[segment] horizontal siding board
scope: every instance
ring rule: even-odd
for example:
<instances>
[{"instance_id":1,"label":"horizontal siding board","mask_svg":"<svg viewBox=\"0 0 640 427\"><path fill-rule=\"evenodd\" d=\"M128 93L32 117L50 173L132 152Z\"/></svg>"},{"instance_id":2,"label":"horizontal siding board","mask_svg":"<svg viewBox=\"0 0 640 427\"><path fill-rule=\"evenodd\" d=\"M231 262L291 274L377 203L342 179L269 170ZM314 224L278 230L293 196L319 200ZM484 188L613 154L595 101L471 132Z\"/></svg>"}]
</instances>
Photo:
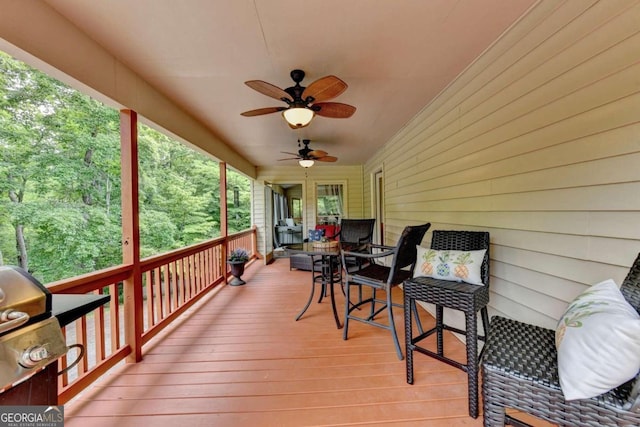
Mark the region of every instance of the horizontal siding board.
<instances>
[{"instance_id":1,"label":"horizontal siding board","mask_svg":"<svg viewBox=\"0 0 640 427\"><path fill-rule=\"evenodd\" d=\"M420 201L407 197L395 205L387 207L387 214L409 210L414 212L447 211L477 212L498 211L586 211L590 210L603 211L640 211L640 198L629 196L640 192L640 182L633 182L613 185L604 185L563 189L555 189L543 191L531 191L519 193L469 197L458 199L440 199L428 201Z\"/></svg>"},{"instance_id":2,"label":"horizontal siding board","mask_svg":"<svg viewBox=\"0 0 640 427\"><path fill-rule=\"evenodd\" d=\"M513 141L526 144L530 140L546 139L545 136L553 134L550 145L560 137L565 140L574 139L602 132L607 129L615 128L637 122L637 109L640 104L640 88L635 73L631 78L636 80L634 84L630 83L620 93L604 90L608 94L606 99L592 100L589 90L553 102L523 116L515 117L509 121L501 123L489 130L463 140L452 140L438 152L431 150L407 150L405 162L423 168L444 167L450 173L453 167L458 166L457 170L462 170L470 166L478 166L467 162L488 162L496 160L495 154L485 150L494 146L505 143L510 147ZM399 174L398 178L408 175L406 165L397 165L405 171ZM450 163L461 159L468 160L451 166ZM528 143L523 148L531 152L531 148ZM558 128L565 130L565 134L561 133L557 134ZM391 165L386 170L394 172L390 162L386 162ZM513 156L514 152L506 152L509 157ZM614 78L611 82L617 84Z\"/></svg>"},{"instance_id":3,"label":"horizontal siding board","mask_svg":"<svg viewBox=\"0 0 640 427\"><path fill-rule=\"evenodd\" d=\"M491 288L494 292L502 296L518 303L521 305L525 305L530 309L552 319L559 319L567 308L567 302L542 294L531 288L520 286L515 283L502 280L498 278L492 280Z\"/></svg>"},{"instance_id":4,"label":"horizontal siding board","mask_svg":"<svg viewBox=\"0 0 640 427\"><path fill-rule=\"evenodd\" d=\"M582 187L596 185L624 183L628 182L632 183L640 180L640 170L637 166L640 162L640 152L629 155L563 166L526 173L485 181L477 181L467 184L441 187L437 189L420 191L420 196L424 201L454 199L482 196L497 194L505 194L565 188ZM387 201L402 203L413 199L415 195L398 192L396 196L387 197Z\"/></svg>"},{"instance_id":5,"label":"horizontal siding board","mask_svg":"<svg viewBox=\"0 0 640 427\"><path fill-rule=\"evenodd\" d=\"M490 299L492 303L495 307L499 307L499 313L503 316L550 329L555 329L557 325L557 319L545 315L525 305L516 302L498 293L491 292ZM497 313L494 310L490 309L490 317Z\"/></svg>"},{"instance_id":6,"label":"horizontal siding board","mask_svg":"<svg viewBox=\"0 0 640 427\"><path fill-rule=\"evenodd\" d=\"M423 219L432 223L435 230L436 225L450 229L484 229L494 231L494 229L511 229L515 230L584 235L610 238L614 243L621 239L633 241L640 240L639 215L637 211L621 212L600 211L592 212L580 211L554 212L515 212L511 211L497 212L435 212L410 212L405 215L395 215L400 219L412 219L418 214Z\"/></svg>"},{"instance_id":7,"label":"horizontal siding board","mask_svg":"<svg viewBox=\"0 0 640 427\"><path fill-rule=\"evenodd\" d=\"M498 261L495 261L491 267L491 274L492 278L491 287L493 288L495 283L502 283L502 287L510 287L504 283L511 283L522 288L526 288L537 293L551 297L554 306L558 307L566 308L568 302L572 301L576 296L586 289L588 285L548 275L541 272ZM527 299L520 298L523 302Z\"/></svg>"},{"instance_id":8,"label":"horizontal siding board","mask_svg":"<svg viewBox=\"0 0 640 427\"><path fill-rule=\"evenodd\" d=\"M548 253L537 252L497 245L492 245L491 257L497 261L521 267L566 280L589 285L597 283L610 278L620 284L626 275L629 267L637 254L627 254L624 259L618 261L621 265L615 265L594 261L560 256Z\"/></svg>"},{"instance_id":9,"label":"horizontal siding board","mask_svg":"<svg viewBox=\"0 0 640 427\"><path fill-rule=\"evenodd\" d=\"M506 167L505 173L514 173L522 163L530 165L524 167L534 168L538 165L533 162L541 157L546 149L568 141L577 146L585 137L588 145L591 138L596 137L592 145L603 144L610 140L610 146L617 147L622 143L622 148L613 150L612 155L624 150L637 151L639 143L634 135L638 128L638 117L637 112L640 107L640 94L638 94L584 113L563 121L557 122L507 141L486 141L484 136L478 138L477 143L484 146L483 150L470 153L460 157L438 162L432 160L419 162L413 158L404 166L403 170L412 166L423 173L418 176L423 179L444 177L445 179L465 171L471 171L477 179L485 178L488 169L494 169L497 174ZM404 173L393 175L387 166L384 172L394 180L387 183L389 187L407 188L407 183L415 182L416 177ZM520 155L534 155L530 163L526 157L520 159ZM604 149L598 151L598 156L607 156ZM631 128L627 131L620 130L627 126ZM607 130L614 130L607 136ZM548 157L553 158L553 150ZM554 160L546 160L547 164ZM605 135L603 139L597 136ZM539 151L540 155L533 154Z\"/></svg>"},{"instance_id":10,"label":"horizontal siding board","mask_svg":"<svg viewBox=\"0 0 640 427\"><path fill-rule=\"evenodd\" d=\"M438 174L438 169L445 170L437 167L422 170L404 180L402 188L394 193L403 194L433 189L440 189L456 185L491 179L522 175L528 172L544 172L548 169L587 162L630 154L637 154L640 150L640 141L636 138L640 131L640 123L634 123L623 127L572 140L560 142L552 146L547 142L538 148L532 144L527 148L531 151L518 154L509 151L509 146L506 144L489 149L495 155L494 160L488 163L477 165L469 165L461 170L446 174Z\"/></svg>"}]
</instances>

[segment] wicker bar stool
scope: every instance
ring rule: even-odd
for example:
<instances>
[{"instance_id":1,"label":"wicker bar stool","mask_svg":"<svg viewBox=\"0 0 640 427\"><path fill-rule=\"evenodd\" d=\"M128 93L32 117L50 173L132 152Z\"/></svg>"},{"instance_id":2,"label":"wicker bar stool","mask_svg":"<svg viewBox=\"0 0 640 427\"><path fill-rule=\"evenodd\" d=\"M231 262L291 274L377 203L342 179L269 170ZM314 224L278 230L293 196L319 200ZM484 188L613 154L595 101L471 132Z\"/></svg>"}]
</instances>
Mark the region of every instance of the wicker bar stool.
<instances>
[{"instance_id":1,"label":"wicker bar stool","mask_svg":"<svg viewBox=\"0 0 640 427\"><path fill-rule=\"evenodd\" d=\"M413 352L416 351L439 360L468 373L468 386L469 414L474 418L478 418L478 340L485 340L489 324L487 309L489 298L489 251L490 237L488 232L434 230L430 249L441 250L474 251L486 249L480 272L483 285L477 285L460 282L441 280L429 277L416 277L404 282L405 310L405 330L407 383L413 384ZM444 356L443 335L444 330L452 331L466 336L466 347L467 359L465 364ZM436 304L436 326L428 331L424 332L416 308L416 300ZM464 312L466 323L466 331L444 324L444 307ZM419 345L420 342L436 332L437 348L435 352ZM480 311L485 335L479 336L477 332L477 315ZM419 335L413 338L412 319L415 315Z\"/></svg>"}]
</instances>

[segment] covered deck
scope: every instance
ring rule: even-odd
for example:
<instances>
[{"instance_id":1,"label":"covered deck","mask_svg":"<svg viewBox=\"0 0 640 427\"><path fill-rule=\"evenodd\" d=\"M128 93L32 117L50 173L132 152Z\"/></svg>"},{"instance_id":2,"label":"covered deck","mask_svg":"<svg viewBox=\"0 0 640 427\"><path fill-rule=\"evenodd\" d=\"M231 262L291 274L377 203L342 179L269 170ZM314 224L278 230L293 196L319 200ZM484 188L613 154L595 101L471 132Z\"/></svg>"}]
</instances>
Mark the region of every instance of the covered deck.
<instances>
[{"instance_id":1,"label":"covered deck","mask_svg":"<svg viewBox=\"0 0 640 427\"><path fill-rule=\"evenodd\" d=\"M350 327L349 340L344 341L333 320L329 298L313 304L299 321L293 320L309 296L310 272L289 270L289 259L281 258L266 267L257 262L248 265L243 278L248 283L243 286L219 286L187 310L145 346L144 358L140 363L118 366L65 405L65 426L93 426L249 426L361 425L428 426L481 426L483 418L473 419L468 416L466 373L427 357L415 355L415 385L407 385L405 378L405 362L397 359L389 332L354 322ZM464 357L464 346L454 336L448 335L445 344L452 355ZM402 327L402 310L396 310L397 326ZM424 312L425 327L434 320ZM344 297L337 295L339 308L343 309ZM402 301L401 289L397 289L396 300Z\"/></svg>"}]
</instances>

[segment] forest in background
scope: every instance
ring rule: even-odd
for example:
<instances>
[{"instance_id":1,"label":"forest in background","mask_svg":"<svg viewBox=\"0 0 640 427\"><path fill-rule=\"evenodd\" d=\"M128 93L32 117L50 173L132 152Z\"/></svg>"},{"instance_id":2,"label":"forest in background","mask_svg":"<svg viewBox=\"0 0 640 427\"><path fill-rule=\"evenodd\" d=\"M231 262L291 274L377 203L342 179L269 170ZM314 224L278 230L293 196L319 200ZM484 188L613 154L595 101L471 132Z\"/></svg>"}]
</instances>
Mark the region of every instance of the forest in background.
<instances>
[{"instance_id":1,"label":"forest in background","mask_svg":"<svg viewBox=\"0 0 640 427\"><path fill-rule=\"evenodd\" d=\"M119 112L18 61L0 51L0 264L20 265L45 283L86 273L122 263ZM141 254L143 258L220 236L219 163L145 125L138 125ZM250 180L230 169L227 173L228 233L244 230L250 227Z\"/></svg>"}]
</instances>

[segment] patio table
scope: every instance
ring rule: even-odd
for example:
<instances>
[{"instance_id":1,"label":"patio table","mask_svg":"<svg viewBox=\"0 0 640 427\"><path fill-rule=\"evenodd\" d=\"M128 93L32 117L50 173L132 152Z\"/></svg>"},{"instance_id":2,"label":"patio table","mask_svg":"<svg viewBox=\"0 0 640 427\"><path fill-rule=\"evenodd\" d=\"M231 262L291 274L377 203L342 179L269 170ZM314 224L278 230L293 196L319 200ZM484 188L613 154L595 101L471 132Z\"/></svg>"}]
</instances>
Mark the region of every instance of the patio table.
<instances>
[{"instance_id":1,"label":"patio table","mask_svg":"<svg viewBox=\"0 0 640 427\"><path fill-rule=\"evenodd\" d=\"M335 321L338 329L343 328L339 319L336 306L334 288L336 281L340 282L341 274L339 267L338 257L340 256L340 245L325 247L318 247L314 246L314 242L305 242L300 244L287 245L285 248L288 254L304 254L311 257L312 270L311 271L312 276L311 291L309 298L305 306L297 316L295 321L299 320L309 307L313 299L316 283L321 283L321 295L319 301L320 303L328 286ZM317 271L315 261L319 258L320 262L320 272ZM337 266L339 272L333 272Z\"/></svg>"}]
</instances>

